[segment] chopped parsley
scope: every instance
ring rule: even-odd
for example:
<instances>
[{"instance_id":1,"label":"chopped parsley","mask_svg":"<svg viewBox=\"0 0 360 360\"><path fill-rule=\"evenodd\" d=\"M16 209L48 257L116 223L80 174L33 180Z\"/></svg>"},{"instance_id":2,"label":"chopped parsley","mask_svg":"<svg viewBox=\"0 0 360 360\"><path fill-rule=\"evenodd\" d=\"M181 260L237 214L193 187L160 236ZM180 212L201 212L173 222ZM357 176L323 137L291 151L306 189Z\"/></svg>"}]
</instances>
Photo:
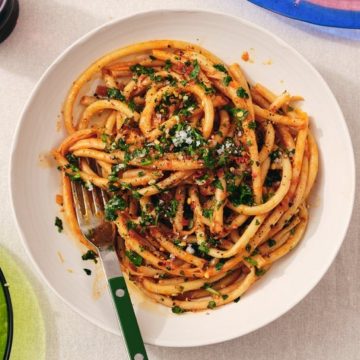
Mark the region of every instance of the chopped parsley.
<instances>
[{"instance_id":1,"label":"chopped parsley","mask_svg":"<svg viewBox=\"0 0 360 360\"><path fill-rule=\"evenodd\" d=\"M149 213L141 212L141 215L140 224L142 227L149 226L156 224L157 220L150 214Z\"/></svg>"},{"instance_id":2,"label":"chopped parsley","mask_svg":"<svg viewBox=\"0 0 360 360\"><path fill-rule=\"evenodd\" d=\"M125 252L126 255L133 264L137 267L141 266L143 261L143 259L140 255L135 252L131 250Z\"/></svg>"},{"instance_id":3,"label":"chopped parsley","mask_svg":"<svg viewBox=\"0 0 360 360\"><path fill-rule=\"evenodd\" d=\"M220 271L224 265L224 263L220 261L215 265L215 269L218 271Z\"/></svg>"},{"instance_id":4,"label":"chopped parsley","mask_svg":"<svg viewBox=\"0 0 360 360\"><path fill-rule=\"evenodd\" d=\"M85 268L83 269L86 274L86 275L90 276L92 272L90 269Z\"/></svg>"},{"instance_id":5,"label":"chopped parsley","mask_svg":"<svg viewBox=\"0 0 360 360\"><path fill-rule=\"evenodd\" d=\"M223 84L226 86L228 86L231 81L233 80L231 76L227 75L223 78Z\"/></svg>"},{"instance_id":6,"label":"chopped parsley","mask_svg":"<svg viewBox=\"0 0 360 360\"><path fill-rule=\"evenodd\" d=\"M123 138L121 138L116 141L113 142L110 146L110 150L114 150L118 149L124 151L128 151L129 147L129 146Z\"/></svg>"},{"instance_id":7,"label":"chopped parsley","mask_svg":"<svg viewBox=\"0 0 360 360\"><path fill-rule=\"evenodd\" d=\"M170 60L168 58L165 62L164 70L169 72L171 68L172 64Z\"/></svg>"},{"instance_id":8,"label":"chopped parsley","mask_svg":"<svg viewBox=\"0 0 360 360\"><path fill-rule=\"evenodd\" d=\"M102 134L101 135L101 141L106 144L108 143L109 135L104 133Z\"/></svg>"},{"instance_id":9,"label":"chopped parsley","mask_svg":"<svg viewBox=\"0 0 360 360\"><path fill-rule=\"evenodd\" d=\"M233 206L238 206L242 204L248 205L252 205L254 201L253 200L253 193L251 187L246 184L242 184L238 186L234 186L229 187L229 191L230 193L229 200L235 205Z\"/></svg>"},{"instance_id":10,"label":"chopped parsley","mask_svg":"<svg viewBox=\"0 0 360 360\"><path fill-rule=\"evenodd\" d=\"M209 309L214 309L216 306L216 302L212 300L211 302L210 300L207 306Z\"/></svg>"},{"instance_id":11,"label":"chopped parsley","mask_svg":"<svg viewBox=\"0 0 360 360\"><path fill-rule=\"evenodd\" d=\"M120 210L120 211L124 210L128 206L127 205L126 201L122 198L116 195L114 197L109 200L105 206L105 219L108 221L112 221L116 220L117 216L117 211Z\"/></svg>"},{"instance_id":12,"label":"chopped parsley","mask_svg":"<svg viewBox=\"0 0 360 360\"><path fill-rule=\"evenodd\" d=\"M205 167L211 169L215 168L216 164L217 163L214 149L203 148L200 152L200 159L203 160Z\"/></svg>"},{"instance_id":13,"label":"chopped parsley","mask_svg":"<svg viewBox=\"0 0 360 360\"><path fill-rule=\"evenodd\" d=\"M138 110L136 105L133 99L131 99L128 103L128 107L133 111L134 111Z\"/></svg>"},{"instance_id":14,"label":"chopped parsley","mask_svg":"<svg viewBox=\"0 0 360 360\"><path fill-rule=\"evenodd\" d=\"M269 239L267 242L268 246L271 247L275 246L276 245L276 241L273 239Z\"/></svg>"},{"instance_id":15,"label":"chopped parsley","mask_svg":"<svg viewBox=\"0 0 360 360\"><path fill-rule=\"evenodd\" d=\"M186 123L179 123L174 126L169 132L170 138L171 143L175 146L174 152L185 151L183 152L187 153L191 155L194 154L196 149L197 149L206 143L206 141L203 137L199 130L195 129L190 125Z\"/></svg>"},{"instance_id":16,"label":"chopped parsley","mask_svg":"<svg viewBox=\"0 0 360 360\"><path fill-rule=\"evenodd\" d=\"M271 152L269 156L272 162L275 161L275 160L280 158L282 153L280 148L277 149Z\"/></svg>"},{"instance_id":17,"label":"chopped parsley","mask_svg":"<svg viewBox=\"0 0 360 360\"><path fill-rule=\"evenodd\" d=\"M181 240L179 239L174 239L173 242L174 245L178 247L182 247L181 246L180 243L181 245Z\"/></svg>"},{"instance_id":18,"label":"chopped parsley","mask_svg":"<svg viewBox=\"0 0 360 360\"><path fill-rule=\"evenodd\" d=\"M256 268L255 271L255 275L258 276L263 276L266 272L266 270L264 269Z\"/></svg>"},{"instance_id":19,"label":"chopped parsley","mask_svg":"<svg viewBox=\"0 0 360 360\"><path fill-rule=\"evenodd\" d=\"M199 244L201 245L198 246L198 250L203 253L206 254L208 254L210 249L209 248L206 242L205 241Z\"/></svg>"},{"instance_id":20,"label":"chopped parsley","mask_svg":"<svg viewBox=\"0 0 360 360\"><path fill-rule=\"evenodd\" d=\"M240 301L241 297L237 297L239 298L234 299L234 301L232 302L237 303Z\"/></svg>"},{"instance_id":21,"label":"chopped parsley","mask_svg":"<svg viewBox=\"0 0 360 360\"><path fill-rule=\"evenodd\" d=\"M155 211L158 216L168 219L173 219L175 216L178 208L179 202L175 199L173 199L168 202L164 202L163 200L159 201L155 207Z\"/></svg>"},{"instance_id":22,"label":"chopped parsley","mask_svg":"<svg viewBox=\"0 0 360 360\"><path fill-rule=\"evenodd\" d=\"M129 219L126 223L126 226L128 230L135 230L137 226L138 225L134 222L130 220Z\"/></svg>"},{"instance_id":23,"label":"chopped parsley","mask_svg":"<svg viewBox=\"0 0 360 360\"><path fill-rule=\"evenodd\" d=\"M70 164L74 166L78 166L78 161L77 157L76 157L71 153L67 153L65 156L65 157L69 163Z\"/></svg>"},{"instance_id":24,"label":"chopped parsley","mask_svg":"<svg viewBox=\"0 0 360 360\"><path fill-rule=\"evenodd\" d=\"M213 209L209 208L210 209L204 209L203 208L202 213L204 217L209 219L212 218L213 214Z\"/></svg>"},{"instance_id":25,"label":"chopped parsley","mask_svg":"<svg viewBox=\"0 0 360 360\"><path fill-rule=\"evenodd\" d=\"M126 100L125 97L121 92L121 91L116 88L107 88L107 95L110 99L114 99L122 101L124 101Z\"/></svg>"},{"instance_id":26,"label":"chopped parsley","mask_svg":"<svg viewBox=\"0 0 360 360\"><path fill-rule=\"evenodd\" d=\"M169 75L164 78L171 86L175 86L177 84L178 80L174 77L169 74Z\"/></svg>"},{"instance_id":27,"label":"chopped parsley","mask_svg":"<svg viewBox=\"0 0 360 360\"><path fill-rule=\"evenodd\" d=\"M222 64L216 64L215 63L214 68L226 74L228 74L228 72L224 65Z\"/></svg>"},{"instance_id":28,"label":"chopped parsley","mask_svg":"<svg viewBox=\"0 0 360 360\"><path fill-rule=\"evenodd\" d=\"M193 69L190 74L191 75L189 75L191 79L194 79L198 77L200 71L200 67L197 60L195 59L193 62Z\"/></svg>"},{"instance_id":29,"label":"chopped parsley","mask_svg":"<svg viewBox=\"0 0 360 360\"><path fill-rule=\"evenodd\" d=\"M222 190L224 190L224 188L220 180L221 179L217 179L213 181L212 184L215 188Z\"/></svg>"},{"instance_id":30,"label":"chopped parsley","mask_svg":"<svg viewBox=\"0 0 360 360\"><path fill-rule=\"evenodd\" d=\"M205 283L203 287L203 289L214 295L220 296L221 294L221 293L213 288L210 284L206 283Z\"/></svg>"},{"instance_id":31,"label":"chopped parsley","mask_svg":"<svg viewBox=\"0 0 360 360\"><path fill-rule=\"evenodd\" d=\"M212 87L207 87L205 83L201 81L198 81L197 83L205 92L205 94L209 94L207 95L214 94L216 92L214 88Z\"/></svg>"},{"instance_id":32,"label":"chopped parsley","mask_svg":"<svg viewBox=\"0 0 360 360\"><path fill-rule=\"evenodd\" d=\"M88 260L92 260L96 263L95 264L98 262L97 259L98 255L92 250L88 250L85 254L82 255L82 260L86 261Z\"/></svg>"},{"instance_id":33,"label":"chopped parsley","mask_svg":"<svg viewBox=\"0 0 360 360\"><path fill-rule=\"evenodd\" d=\"M58 216L57 218L56 216L54 225L58 228L58 232L61 233L63 230L63 225L62 221Z\"/></svg>"},{"instance_id":34,"label":"chopped parsley","mask_svg":"<svg viewBox=\"0 0 360 360\"><path fill-rule=\"evenodd\" d=\"M248 262L250 264L254 266L257 266L258 265L257 261L250 257L244 257L244 260Z\"/></svg>"},{"instance_id":35,"label":"chopped parsley","mask_svg":"<svg viewBox=\"0 0 360 360\"><path fill-rule=\"evenodd\" d=\"M206 180L209 178L209 174L205 173L205 174L196 179L195 180L195 181L197 185L201 185L205 184Z\"/></svg>"},{"instance_id":36,"label":"chopped parsley","mask_svg":"<svg viewBox=\"0 0 360 360\"><path fill-rule=\"evenodd\" d=\"M185 312L185 310L178 306L173 306L172 308L172 312L175 314L180 314Z\"/></svg>"},{"instance_id":37,"label":"chopped parsley","mask_svg":"<svg viewBox=\"0 0 360 360\"><path fill-rule=\"evenodd\" d=\"M224 106L224 109L228 111L238 122L238 125L242 123L242 121L246 119L248 115L248 111L245 109L228 106Z\"/></svg>"},{"instance_id":38,"label":"chopped parsley","mask_svg":"<svg viewBox=\"0 0 360 360\"><path fill-rule=\"evenodd\" d=\"M143 166L151 165L153 162L153 160L149 158L145 159L143 159L140 164Z\"/></svg>"},{"instance_id":39,"label":"chopped parsley","mask_svg":"<svg viewBox=\"0 0 360 360\"><path fill-rule=\"evenodd\" d=\"M250 123L249 121L248 128L254 130L255 130L257 126L257 125L256 121L251 121Z\"/></svg>"},{"instance_id":40,"label":"chopped parsley","mask_svg":"<svg viewBox=\"0 0 360 360\"><path fill-rule=\"evenodd\" d=\"M81 182L82 183L83 181L81 177L79 168L77 167L78 165L78 161L76 157L72 154L69 153L65 156L69 163L65 167L65 169L70 169L71 171L71 173L65 172L65 175L69 177L71 181L77 182Z\"/></svg>"},{"instance_id":41,"label":"chopped parsley","mask_svg":"<svg viewBox=\"0 0 360 360\"><path fill-rule=\"evenodd\" d=\"M154 69L150 67L146 67L139 64L136 64L132 66L131 65L130 70L138 76L143 75L147 75L151 77L149 78L153 78L155 71Z\"/></svg>"},{"instance_id":42,"label":"chopped parsley","mask_svg":"<svg viewBox=\"0 0 360 360\"><path fill-rule=\"evenodd\" d=\"M246 91L243 87L239 87L241 88L238 88L236 93L239 98L248 99L249 97L248 93Z\"/></svg>"},{"instance_id":43,"label":"chopped parsley","mask_svg":"<svg viewBox=\"0 0 360 360\"><path fill-rule=\"evenodd\" d=\"M183 103L180 109L178 109L175 113L179 116L183 116L188 117L192 115L194 111L198 106L196 101L194 97L186 94L182 97Z\"/></svg>"}]
</instances>

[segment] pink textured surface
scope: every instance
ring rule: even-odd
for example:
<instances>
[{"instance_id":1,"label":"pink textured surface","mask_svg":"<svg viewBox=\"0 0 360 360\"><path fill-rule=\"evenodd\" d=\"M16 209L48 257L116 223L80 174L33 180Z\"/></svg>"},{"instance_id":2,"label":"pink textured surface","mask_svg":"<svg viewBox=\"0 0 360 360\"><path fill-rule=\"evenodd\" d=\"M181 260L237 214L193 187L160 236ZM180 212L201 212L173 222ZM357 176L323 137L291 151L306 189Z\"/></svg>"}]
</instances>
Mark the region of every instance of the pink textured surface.
<instances>
[{"instance_id":1,"label":"pink textured surface","mask_svg":"<svg viewBox=\"0 0 360 360\"><path fill-rule=\"evenodd\" d=\"M360 11L360 1L358 0L307 0L307 2L308 2L325 7L326 7L343 10L358 11Z\"/></svg>"}]
</instances>

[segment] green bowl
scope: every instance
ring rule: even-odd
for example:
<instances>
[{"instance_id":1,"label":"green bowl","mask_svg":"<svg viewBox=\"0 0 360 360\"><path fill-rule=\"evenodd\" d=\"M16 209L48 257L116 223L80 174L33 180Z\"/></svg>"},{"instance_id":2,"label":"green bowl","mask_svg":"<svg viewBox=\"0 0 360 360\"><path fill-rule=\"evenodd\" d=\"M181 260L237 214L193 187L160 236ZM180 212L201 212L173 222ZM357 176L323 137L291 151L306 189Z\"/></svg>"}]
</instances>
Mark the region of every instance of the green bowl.
<instances>
[{"instance_id":1,"label":"green bowl","mask_svg":"<svg viewBox=\"0 0 360 360\"><path fill-rule=\"evenodd\" d=\"M4 274L0 268L0 323L0 358L6 360L10 359L10 355L11 351L13 336L13 311L10 293Z\"/></svg>"},{"instance_id":2,"label":"green bowl","mask_svg":"<svg viewBox=\"0 0 360 360\"><path fill-rule=\"evenodd\" d=\"M46 336L44 322L41 309L39 302L39 294L35 292L34 286L36 279L31 279L31 273L25 264L20 261L17 257L0 246L0 266L2 271L0 273L0 359L9 360L45 360L46 356Z\"/></svg>"}]
</instances>

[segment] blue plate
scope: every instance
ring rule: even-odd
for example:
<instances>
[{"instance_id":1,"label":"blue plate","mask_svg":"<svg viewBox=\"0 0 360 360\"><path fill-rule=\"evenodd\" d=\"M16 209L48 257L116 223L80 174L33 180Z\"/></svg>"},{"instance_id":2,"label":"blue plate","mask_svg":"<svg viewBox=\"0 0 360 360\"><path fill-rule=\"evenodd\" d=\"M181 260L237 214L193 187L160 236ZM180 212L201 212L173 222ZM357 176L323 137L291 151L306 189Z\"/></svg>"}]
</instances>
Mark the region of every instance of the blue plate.
<instances>
[{"instance_id":1,"label":"blue plate","mask_svg":"<svg viewBox=\"0 0 360 360\"><path fill-rule=\"evenodd\" d=\"M272 11L291 18L319 25L326 26L354 29L360 29L360 0L248 0L257 5Z\"/></svg>"}]
</instances>

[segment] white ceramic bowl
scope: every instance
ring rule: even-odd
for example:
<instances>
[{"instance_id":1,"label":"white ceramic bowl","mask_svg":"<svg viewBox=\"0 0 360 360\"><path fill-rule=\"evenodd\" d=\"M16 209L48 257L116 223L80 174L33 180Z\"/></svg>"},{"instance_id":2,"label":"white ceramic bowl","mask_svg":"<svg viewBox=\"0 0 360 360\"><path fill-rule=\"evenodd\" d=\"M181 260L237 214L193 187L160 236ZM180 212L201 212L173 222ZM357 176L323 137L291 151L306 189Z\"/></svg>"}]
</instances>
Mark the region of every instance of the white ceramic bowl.
<instances>
[{"instance_id":1,"label":"white ceramic bowl","mask_svg":"<svg viewBox=\"0 0 360 360\"><path fill-rule=\"evenodd\" d=\"M251 81L261 82L277 93L287 89L293 94L302 94L306 100L303 107L311 116L312 126L320 147L320 172L314 192L309 225L303 240L294 251L276 264L240 301L210 312L188 313L181 316L172 314L169 309L146 300L136 291L132 291L133 301L144 339L147 343L165 346L196 346L220 342L240 336L262 327L282 315L303 299L322 277L334 259L345 236L353 207L355 181L353 152L346 124L340 109L332 93L317 71L295 50L267 31L241 19L227 15L203 11L166 11L143 13L112 22L89 33L69 48L53 63L40 80L26 105L16 133L11 162L11 194L18 227L25 247L48 285L70 306L92 322L113 333L120 333L109 295L106 291L97 301L93 297L93 277L87 277L82 269L90 266L81 260L79 249L69 235L58 234L53 224L58 211L54 198L59 191L60 179L57 171L39 166L39 155L58 145L65 134L56 130L57 119L64 99L71 83L91 62L113 49L144 40L172 38L198 43L213 52L227 62L240 62ZM248 50L253 62L243 62L240 57L244 50ZM58 251L63 255L65 263L59 262Z\"/></svg>"}]
</instances>

